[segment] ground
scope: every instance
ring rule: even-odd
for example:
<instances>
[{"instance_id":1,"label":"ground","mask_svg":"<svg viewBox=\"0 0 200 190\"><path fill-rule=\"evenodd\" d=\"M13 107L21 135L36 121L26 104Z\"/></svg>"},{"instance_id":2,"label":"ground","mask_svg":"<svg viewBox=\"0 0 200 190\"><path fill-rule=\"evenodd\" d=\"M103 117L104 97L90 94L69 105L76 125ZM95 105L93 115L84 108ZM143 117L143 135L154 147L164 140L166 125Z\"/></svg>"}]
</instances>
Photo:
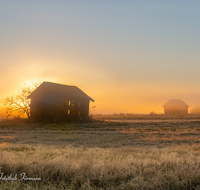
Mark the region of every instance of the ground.
<instances>
[{"instance_id":1,"label":"ground","mask_svg":"<svg viewBox=\"0 0 200 190\"><path fill-rule=\"evenodd\" d=\"M95 121L87 123L40 124L36 124L19 121L4 121L0 122L0 164L2 177L8 178L11 174L11 179L17 175L16 180L1 180L0 185L1 189L98 189L200 189L200 120L185 119L157 120L138 120L126 122L120 121L116 122L106 121ZM23 179L23 172L29 180ZM32 178L38 179L36 180L30 180Z\"/></svg>"}]
</instances>

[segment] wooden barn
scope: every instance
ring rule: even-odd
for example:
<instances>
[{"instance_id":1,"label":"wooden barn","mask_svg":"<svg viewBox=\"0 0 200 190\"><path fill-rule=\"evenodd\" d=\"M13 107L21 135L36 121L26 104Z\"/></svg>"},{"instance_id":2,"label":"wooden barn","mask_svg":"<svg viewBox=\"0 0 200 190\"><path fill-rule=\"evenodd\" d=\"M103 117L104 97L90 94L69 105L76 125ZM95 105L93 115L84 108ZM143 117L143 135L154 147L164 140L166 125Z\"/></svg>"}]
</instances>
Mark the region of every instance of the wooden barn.
<instances>
[{"instance_id":1,"label":"wooden barn","mask_svg":"<svg viewBox=\"0 0 200 190\"><path fill-rule=\"evenodd\" d=\"M66 85L48 82L43 82L40 86L31 93L27 98L31 99L30 112L32 121L40 122L41 121L55 122L74 121L81 119L79 118L85 119L89 117L89 105L90 101L94 102L94 100L77 87L75 86Z\"/></svg>"},{"instance_id":2,"label":"wooden barn","mask_svg":"<svg viewBox=\"0 0 200 190\"><path fill-rule=\"evenodd\" d=\"M187 114L188 112L188 108L189 106L184 102L180 99L173 99L169 100L166 104L163 105L165 114Z\"/></svg>"}]
</instances>

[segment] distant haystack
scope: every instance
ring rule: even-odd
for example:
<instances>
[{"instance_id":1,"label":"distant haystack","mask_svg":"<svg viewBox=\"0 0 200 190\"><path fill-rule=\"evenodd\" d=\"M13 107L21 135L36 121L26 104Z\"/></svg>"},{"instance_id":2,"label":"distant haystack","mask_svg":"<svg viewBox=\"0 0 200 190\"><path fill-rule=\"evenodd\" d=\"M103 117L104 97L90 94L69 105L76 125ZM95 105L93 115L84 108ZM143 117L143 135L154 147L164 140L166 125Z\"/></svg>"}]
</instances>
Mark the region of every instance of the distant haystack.
<instances>
[{"instance_id":1,"label":"distant haystack","mask_svg":"<svg viewBox=\"0 0 200 190\"><path fill-rule=\"evenodd\" d=\"M169 100L166 104L163 105L165 114L187 114L188 112L188 108L189 106L184 102L180 99L173 99Z\"/></svg>"}]
</instances>

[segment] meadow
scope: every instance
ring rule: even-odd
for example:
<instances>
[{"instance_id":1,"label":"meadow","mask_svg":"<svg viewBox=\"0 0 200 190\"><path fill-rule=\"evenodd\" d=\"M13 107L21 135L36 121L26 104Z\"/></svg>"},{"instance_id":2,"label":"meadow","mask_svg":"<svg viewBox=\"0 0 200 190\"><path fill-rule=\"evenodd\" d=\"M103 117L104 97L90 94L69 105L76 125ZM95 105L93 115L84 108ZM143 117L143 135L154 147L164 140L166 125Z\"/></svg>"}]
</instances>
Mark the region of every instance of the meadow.
<instances>
[{"instance_id":1,"label":"meadow","mask_svg":"<svg viewBox=\"0 0 200 190\"><path fill-rule=\"evenodd\" d=\"M67 123L55 124L29 123L24 120L4 120L0 122L0 168L1 172L0 189L87 189L184 189L200 189L200 121L191 118L185 119L171 119L169 120L136 120L135 122L111 121L107 121L95 120L88 122ZM2 180L10 177L11 180ZM22 178L24 174L27 178ZM31 178L37 180L30 180Z\"/></svg>"}]
</instances>

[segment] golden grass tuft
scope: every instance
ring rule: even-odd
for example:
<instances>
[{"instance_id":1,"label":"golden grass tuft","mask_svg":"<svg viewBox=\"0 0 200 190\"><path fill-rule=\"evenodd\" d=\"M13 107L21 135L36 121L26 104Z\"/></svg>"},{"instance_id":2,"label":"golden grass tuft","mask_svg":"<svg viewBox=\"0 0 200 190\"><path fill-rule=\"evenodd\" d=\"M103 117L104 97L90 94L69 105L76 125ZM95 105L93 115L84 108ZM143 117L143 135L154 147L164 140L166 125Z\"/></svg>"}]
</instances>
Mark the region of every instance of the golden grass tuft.
<instances>
[{"instance_id":1,"label":"golden grass tuft","mask_svg":"<svg viewBox=\"0 0 200 190\"><path fill-rule=\"evenodd\" d=\"M200 170L200 156L189 153L181 154L170 148L165 148L160 150L155 148L126 148L123 150L110 148L106 149L100 148L88 148L87 150L83 147L76 148L69 146L62 148L49 147L50 149L46 147L40 146L34 149L33 147L27 147L27 151L23 151L23 147L19 146L6 147L8 148L2 151L0 163L2 171L5 175L16 174L20 175L20 173L25 172L28 177L41 177L42 180L37 183L44 186L50 184L58 187L62 185L66 187L83 188L81 187L100 188L106 189L107 187L115 189L128 188L134 188L139 189L143 188L148 189L188 189L195 187L199 184ZM28 184L32 185L35 184L31 182ZM12 148L13 152L10 152L10 148Z\"/></svg>"}]
</instances>

